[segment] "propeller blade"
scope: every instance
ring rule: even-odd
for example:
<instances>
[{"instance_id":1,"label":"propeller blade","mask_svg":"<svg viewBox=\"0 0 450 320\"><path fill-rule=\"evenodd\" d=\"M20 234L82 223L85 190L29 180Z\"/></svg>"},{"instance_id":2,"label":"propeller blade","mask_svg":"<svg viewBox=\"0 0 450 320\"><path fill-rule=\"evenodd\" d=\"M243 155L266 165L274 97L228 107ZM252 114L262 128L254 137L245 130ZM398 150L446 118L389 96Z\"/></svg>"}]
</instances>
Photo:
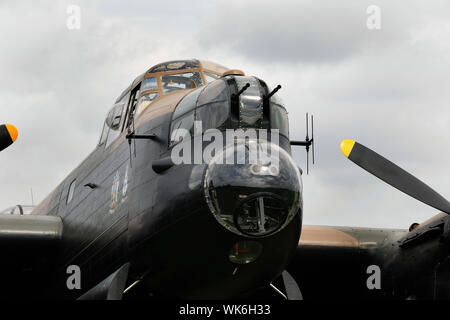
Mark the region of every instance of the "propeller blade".
<instances>
[{"instance_id":1,"label":"propeller blade","mask_svg":"<svg viewBox=\"0 0 450 320\"><path fill-rule=\"evenodd\" d=\"M395 164L368 148L352 140L346 140L341 143L341 150L346 157L356 164L385 182L414 198L428 205L444 212L450 215L450 203L443 197L427 185Z\"/></svg>"},{"instance_id":2,"label":"propeller blade","mask_svg":"<svg viewBox=\"0 0 450 320\"><path fill-rule=\"evenodd\" d=\"M8 124L3 124L5 125L0 125L0 151L1 151L9 146L13 143L14 143L18 136L18 132L16 128L12 125Z\"/></svg>"}]
</instances>

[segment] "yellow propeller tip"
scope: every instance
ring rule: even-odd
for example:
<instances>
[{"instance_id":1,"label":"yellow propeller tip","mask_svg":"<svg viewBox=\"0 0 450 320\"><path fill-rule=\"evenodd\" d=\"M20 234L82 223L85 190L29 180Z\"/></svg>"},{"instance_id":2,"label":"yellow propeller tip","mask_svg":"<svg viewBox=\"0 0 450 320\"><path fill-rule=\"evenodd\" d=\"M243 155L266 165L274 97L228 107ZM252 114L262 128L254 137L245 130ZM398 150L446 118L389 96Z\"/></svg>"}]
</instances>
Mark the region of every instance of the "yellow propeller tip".
<instances>
[{"instance_id":1,"label":"yellow propeller tip","mask_svg":"<svg viewBox=\"0 0 450 320\"><path fill-rule=\"evenodd\" d=\"M344 155L348 158L351 153L353 148L355 144L355 141L351 140L343 140L341 144L341 150Z\"/></svg>"},{"instance_id":2,"label":"yellow propeller tip","mask_svg":"<svg viewBox=\"0 0 450 320\"><path fill-rule=\"evenodd\" d=\"M15 142L18 136L18 131L16 127L10 124L6 124L6 127L10 136L12 141Z\"/></svg>"}]
</instances>

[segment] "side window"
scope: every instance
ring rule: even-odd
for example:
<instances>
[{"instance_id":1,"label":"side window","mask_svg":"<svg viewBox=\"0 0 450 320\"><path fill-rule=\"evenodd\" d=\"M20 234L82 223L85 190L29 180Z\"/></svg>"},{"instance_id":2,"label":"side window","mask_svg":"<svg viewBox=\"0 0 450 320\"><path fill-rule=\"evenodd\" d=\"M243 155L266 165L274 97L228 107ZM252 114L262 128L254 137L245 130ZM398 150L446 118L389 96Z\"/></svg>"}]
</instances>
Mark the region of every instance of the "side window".
<instances>
[{"instance_id":1,"label":"side window","mask_svg":"<svg viewBox=\"0 0 450 320\"><path fill-rule=\"evenodd\" d=\"M120 132L120 127L124 105L123 103L119 102L111 109L109 113L105 123L110 128L109 133L107 138L106 147L105 145L106 148L119 136Z\"/></svg>"},{"instance_id":2,"label":"side window","mask_svg":"<svg viewBox=\"0 0 450 320\"><path fill-rule=\"evenodd\" d=\"M124 121L125 109L124 107L128 101L129 97L129 91L119 102L115 104L113 108L108 112L103 126L101 137L100 136L99 146L103 145L103 144L108 140L107 146L118 136L113 131L111 134L113 137L109 140L108 135L112 126L116 127L118 122L121 128ZM117 112L121 111L120 116Z\"/></svg>"},{"instance_id":3,"label":"side window","mask_svg":"<svg viewBox=\"0 0 450 320\"><path fill-rule=\"evenodd\" d=\"M106 123L106 119L103 126L103 128L99 143L99 146L104 144L105 143L109 132L109 128L107 124Z\"/></svg>"},{"instance_id":4,"label":"side window","mask_svg":"<svg viewBox=\"0 0 450 320\"><path fill-rule=\"evenodd\" d=\"M71 201L73 197L75 188L76 179L72 181L69 187L66 203L69 204Z\"/></svg>"}]
</instances>

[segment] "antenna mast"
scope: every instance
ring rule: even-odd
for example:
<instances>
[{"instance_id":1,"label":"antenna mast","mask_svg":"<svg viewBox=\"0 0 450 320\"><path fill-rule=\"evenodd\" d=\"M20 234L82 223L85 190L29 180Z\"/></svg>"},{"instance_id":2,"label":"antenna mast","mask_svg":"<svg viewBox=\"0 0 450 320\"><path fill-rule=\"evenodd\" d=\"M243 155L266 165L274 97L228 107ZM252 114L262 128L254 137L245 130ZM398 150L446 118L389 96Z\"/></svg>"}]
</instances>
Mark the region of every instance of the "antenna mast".
<instances>
[{"instance_id":1,"label":"antenna mast","mask_svg":"<svg viewBox=\"0 0 450 320\"><path fill-rule=\"evenodd\" d=\"M306 156L307 170L307 174L309 174L309 156L310 146L312 149L312 156L313 164L315 163L315 159L314 138L314 119L312 115L311 116L311 126L312 130L311 135L311 140L309 137L309 115L310 114L306 113L306 136L305 141L299 141L291 140L290 143L293 146L304 146L306 150L307 154Z\"/></svg>"}]
</instances>

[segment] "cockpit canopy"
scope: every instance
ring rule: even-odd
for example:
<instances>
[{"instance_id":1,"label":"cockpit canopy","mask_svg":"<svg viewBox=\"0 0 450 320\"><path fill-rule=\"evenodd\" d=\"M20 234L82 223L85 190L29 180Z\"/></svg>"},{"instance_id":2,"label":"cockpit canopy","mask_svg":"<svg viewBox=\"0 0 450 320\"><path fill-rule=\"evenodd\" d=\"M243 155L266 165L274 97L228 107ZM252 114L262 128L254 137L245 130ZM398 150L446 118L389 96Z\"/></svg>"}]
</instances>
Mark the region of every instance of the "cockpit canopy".
<instances>
[{"instance_id":1,"label":"cockpit canopy","mask_svg":"<svg viewBox=\"0 0 450 320\"><path fill-rule=\"evenodd\" d=\"M107 114L99 144L109 146L113 140L117 137L124 128L128 127L136 116L140 114L154 101L164 96L180 90L186 90L199 88L223 76L229 69L218 64L207 61L194 60L180 60L161 63L152 67L142 75L135 79L133 83L119 96L114 105Z\"/></svg>"},{"instance_id":2,"label":"cockpit canopy","mask_svg":"<svg viewBox=\"0 0 450 320\"><path fill-rule=\"evenodd\" d=\"M197 60L180 60L178 61L172 61L159 64L151 68L144 74L140 90L140 95L137 107L137 114L141 113L151 102L164 95L180 90L185 90L198 88L217 79L223 75L223 70L229 70L226 68L209 62L205 62Z\"/></svg>"},{"instance_id":3,"label":"cockpit canopy","mask_svg":"<svg viewBox=\"0 0 450 320\"><path fill-rule=\"evenodd\" d=\"M287 112L275 95L267 98L271 91L265 82L255 77L245 76L241 70L231 70L215 63L193 59L164 62L154 66L140 76L119 96L114 105L107 114L99 144L107 147L118 137L121 132L132 125L136 116L142 113L152 103L165 95L169 95L180 90L192 90L178 104L173 113L170 132L171 136L174 130L181 128L194 135L194 122L199 120L202 124L202 133L211 128L224 129L243 129L247 128L264 129L278 129L281 137L289 138L288 118ZM171 140L170 145L175 143Z\"/></svg>"}]
</instances>

